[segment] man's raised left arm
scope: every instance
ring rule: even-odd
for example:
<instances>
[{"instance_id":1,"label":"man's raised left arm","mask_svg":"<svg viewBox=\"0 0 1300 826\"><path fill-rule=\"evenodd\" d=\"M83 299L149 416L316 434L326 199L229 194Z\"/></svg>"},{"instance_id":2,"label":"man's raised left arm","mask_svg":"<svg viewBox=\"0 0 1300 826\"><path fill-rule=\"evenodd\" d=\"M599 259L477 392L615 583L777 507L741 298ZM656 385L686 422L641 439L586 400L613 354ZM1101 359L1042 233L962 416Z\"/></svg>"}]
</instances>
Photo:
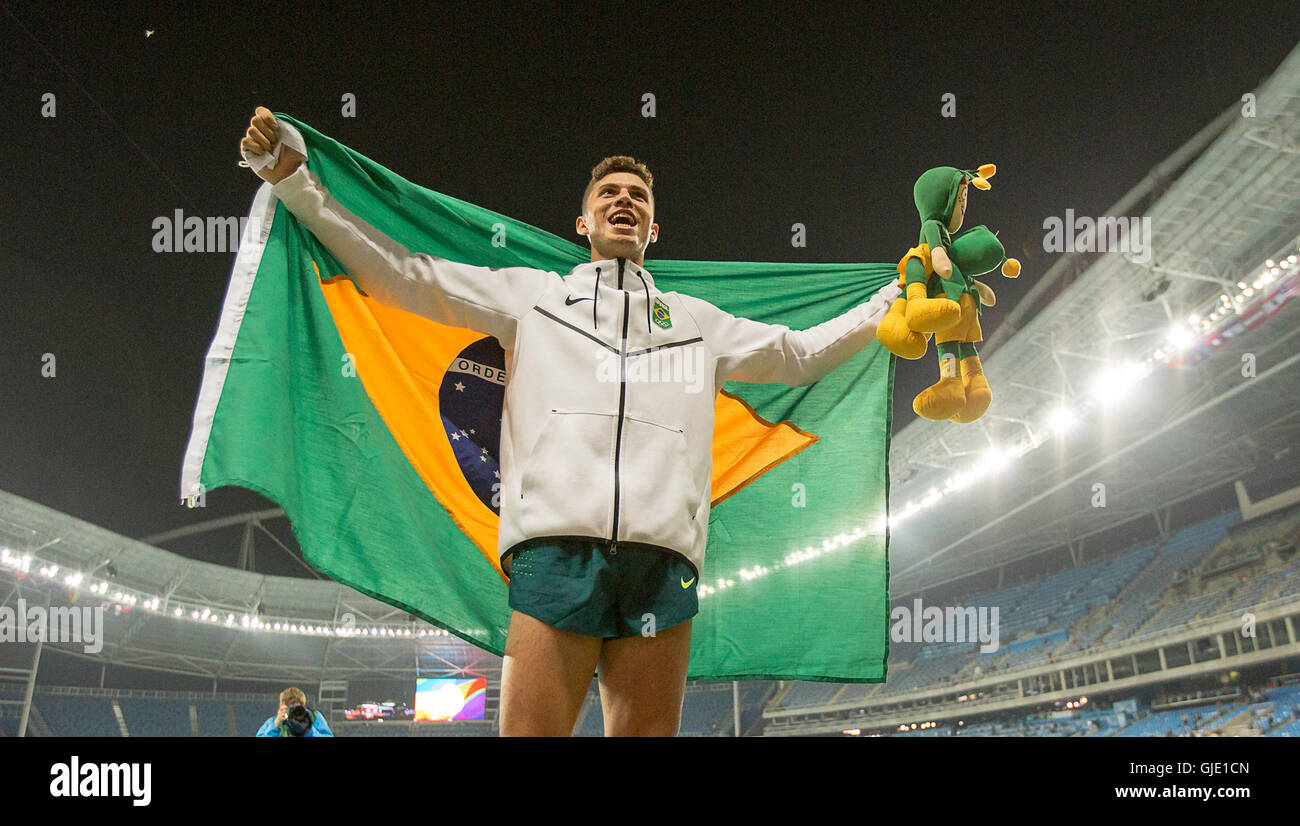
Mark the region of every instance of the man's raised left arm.
<instances>
[{"instance_id":1,"label":"man's raised left arm","mask_svg":"<svg viewBox=\"0 0 1300 826\"><path fill-rule=\"evenodd\" d=\"M784 325L764 323L731 315L707 302L690 296L681 296L701 329L703 338L717 356L719 381L780 382L795 386L810 384L828 374L873 341L879 323L902 290L892 279L870 299L835 317L806 330L793 330Z\"/></svg>"}]
</instances>

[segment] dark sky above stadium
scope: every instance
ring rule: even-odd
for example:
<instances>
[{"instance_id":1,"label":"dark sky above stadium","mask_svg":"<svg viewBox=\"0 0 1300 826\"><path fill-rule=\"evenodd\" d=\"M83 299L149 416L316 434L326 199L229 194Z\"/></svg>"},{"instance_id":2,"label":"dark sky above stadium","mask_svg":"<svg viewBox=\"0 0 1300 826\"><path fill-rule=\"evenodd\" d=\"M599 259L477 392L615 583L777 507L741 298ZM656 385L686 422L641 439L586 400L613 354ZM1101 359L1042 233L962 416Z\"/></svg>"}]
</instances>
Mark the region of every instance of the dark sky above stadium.
<instances>
[{"instance_id":1,"label":"dark sky above stadium","mask_svg":"<svg viewBox=\"0 0 1300 826\"><path fill-rule=\"evenodd\" d=\"M1101 214L1202 127L1261 83L1298 42L1300 3L946 5L922 13L889 4L778 11L753 4L695 13L665 3L640 10L603 2L531 11L498 4L368 5L348 16L300 4L220 5L201 11L178 4L21 4L0 3L4 117L1 187L0 488L134 537L269 505L257 495L231 488L213 492L201 511L178 505L178 478L206 350L215 329L234 253L155 253L153 221L171 215L243 216L259 182L238 162L237 143L258 103L296 116L411 180L569 237L588 170L604 155L627 152L647 162L656 176L660 258L795 261L895 261L917 238L911 184L928 166L998 164L991 193L972 192L970 220L992 226L1025 267L1020 282L990 279L1001 301L983 317L986 337L1056 256L1041 251L1045 216ZM894 428L911 421L911 396L935 379L933 361L900 364ZM172 549L233 564L237 536L216 534ZM807 225L807 247L792 248L790 226ZM642 118L642 95L655 94L657 117ZM356 118L341 117L341 97L356 95ZM956 95L956 118L940 116L945 93ZM57 117L41 117L45 94L55 95ZM40 374L46 353L56 357L56 377ZM301 569L283 559L263 568L288 573Z\"/></svg>"}]
</instances>

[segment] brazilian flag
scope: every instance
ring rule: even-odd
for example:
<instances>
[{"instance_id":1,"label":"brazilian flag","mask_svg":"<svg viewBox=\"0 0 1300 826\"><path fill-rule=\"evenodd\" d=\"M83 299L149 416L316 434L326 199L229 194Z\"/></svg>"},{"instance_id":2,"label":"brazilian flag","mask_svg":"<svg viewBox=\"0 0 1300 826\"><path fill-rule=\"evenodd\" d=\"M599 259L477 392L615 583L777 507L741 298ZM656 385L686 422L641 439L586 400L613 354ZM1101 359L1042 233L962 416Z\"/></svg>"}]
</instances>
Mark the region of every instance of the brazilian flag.
<instances>
[{"instance_id":1,"label":"brazilian flag","mask_svg":"<svg viewBox=\"0 0 1300 826\"><path fill-rule=\"evenodd\" d=\"M309 564L331 577L492 652L502 654L508 625L507 580L496 560L499 482L498 450L505 379L503 350L494 338L380 305L358 288L338 261L262 185L254 201L213 342L208 352L180 485L183 500L230 484L254 490L282 506ZM830 375L807 387L731 382L716 400L710 528L689 670L691 679L781 679L883 682L888 651L887 499L893 359L874 342ZM585 248L502 215L412 184L297 120L276 114L302 131L313 171L346 208L415 252L488 267L528 266L564 274L590 257ZM647 261L659 288L700 297L736 315L803 330L862 303L898 275L894 264L801 264Z\"/></svg>"}]
</instances>

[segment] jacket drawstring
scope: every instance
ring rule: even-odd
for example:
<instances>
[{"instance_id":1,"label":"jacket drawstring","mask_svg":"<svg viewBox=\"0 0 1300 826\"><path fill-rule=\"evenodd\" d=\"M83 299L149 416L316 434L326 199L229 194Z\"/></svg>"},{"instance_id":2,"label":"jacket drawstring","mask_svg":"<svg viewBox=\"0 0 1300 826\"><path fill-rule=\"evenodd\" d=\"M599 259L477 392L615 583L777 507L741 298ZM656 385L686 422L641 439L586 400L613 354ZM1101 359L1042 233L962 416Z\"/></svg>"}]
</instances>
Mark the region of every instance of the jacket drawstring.
<instances>
[{"instance_id":1,"label":"jacket drawstring","mask_svg":"<svg viewBox=\"0 0 1300 826\"><path fill-rule=\"evenodd\" d=\"M650 296L646 282L643 276L638 272L637 274L642 283L646 298L647 335L652 335L651 322Z\"/></svg>"},{"instance_id":2,"label":"jacket drawstring","mask_svg":"<svg viewBox=\"0 0 1300 826\"><path fill-rule=\"evenodd\" d=\"M593 329L598 329L598 317L597 306L601 272L601 268L597 267L595 271L595 277L593 287ZM641 281L646 298L646 309L647 333L652 335L653 331L651 321L651 300L647 282L640 272L635 273Z\"/></svg>"}]
</instances>

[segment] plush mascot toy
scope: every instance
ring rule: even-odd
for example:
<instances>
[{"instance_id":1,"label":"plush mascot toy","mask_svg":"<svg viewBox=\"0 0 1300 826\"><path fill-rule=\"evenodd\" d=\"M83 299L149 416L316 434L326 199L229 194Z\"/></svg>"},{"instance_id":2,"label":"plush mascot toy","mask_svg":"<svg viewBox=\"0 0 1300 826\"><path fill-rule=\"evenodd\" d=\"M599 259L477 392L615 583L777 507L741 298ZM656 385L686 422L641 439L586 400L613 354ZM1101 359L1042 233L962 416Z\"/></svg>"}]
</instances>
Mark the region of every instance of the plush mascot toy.
<instances>
[{"instance_id":1,"label":"plush mascot toy","mask_svg":"<svg viewBox=\"0 0 1300 826\"><path fill-rule=\"evenodd\" d=\"M988 227L980 226L956 235L965 217L969 184L986 191L997 167L987 163L974 171L943 167L928 170L915 182L914 199L922 223L918 246L911 249L898 265L904 295L897 299L878 327L877 337L887 349L905 359L918 359L925 353L930 337L934 335L940 363L940 380L916 396L912 405L918 416L967 424L985 414L992 397L974 344L983 339L979 319L981 305L994 305L994 291L973 279L1000 266L1004 277L1018 277L1020 262L1006 258L1002 244Z\"/></svg>"}]
</instances>

